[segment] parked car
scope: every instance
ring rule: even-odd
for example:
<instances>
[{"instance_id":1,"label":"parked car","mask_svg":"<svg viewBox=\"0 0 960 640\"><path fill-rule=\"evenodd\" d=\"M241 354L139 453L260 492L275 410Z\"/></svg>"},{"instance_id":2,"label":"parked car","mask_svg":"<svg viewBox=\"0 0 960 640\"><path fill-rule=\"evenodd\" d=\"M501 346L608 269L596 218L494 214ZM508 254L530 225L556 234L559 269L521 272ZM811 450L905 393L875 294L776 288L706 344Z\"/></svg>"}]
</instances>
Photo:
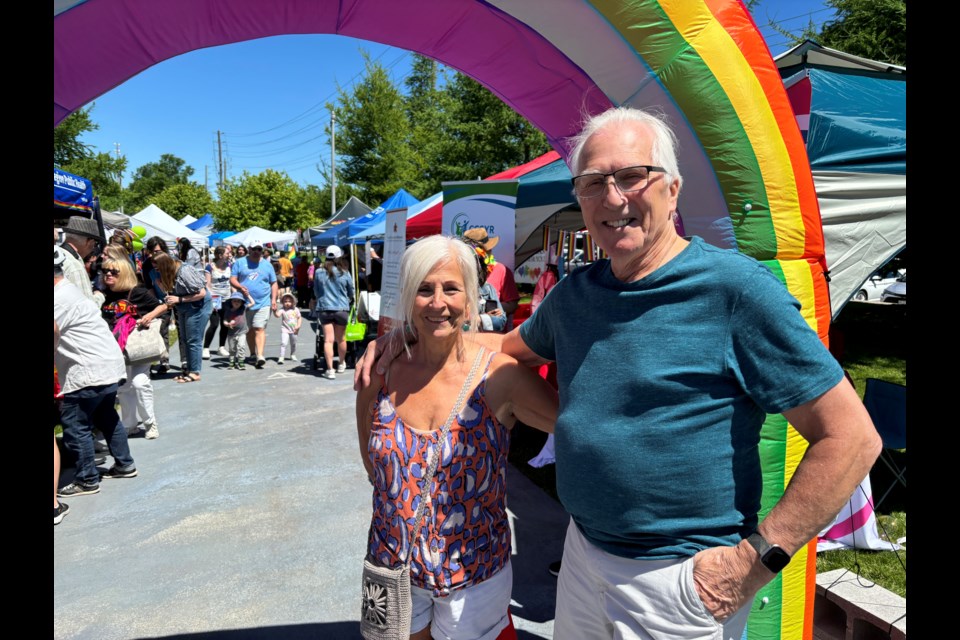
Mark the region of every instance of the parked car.
<instances>
[{"instance_id":1,"label":"parked car","mask_svg":"<svg viewBox=\"0 0 960 640\"><path fill-rule=\"evenodd\" d=\"M881 272L877 272L870 276L857 292L854 294L853 299L859 301L880 300L885 290L890 286L897 282L898 278L907 274L905 269L898 270L885 270Z\"/></svg>"},{"instance_id":2,"label":"parked car","mask_svg":"<svg viewBox=\"0 0 960 640\"><path fill-rule=\"evenodd\" d=\"M906 304L906 274L905 274L898 278L896 282L885 289L881 297L881 301L896 304Z\"/></svg>"}]
</instances>

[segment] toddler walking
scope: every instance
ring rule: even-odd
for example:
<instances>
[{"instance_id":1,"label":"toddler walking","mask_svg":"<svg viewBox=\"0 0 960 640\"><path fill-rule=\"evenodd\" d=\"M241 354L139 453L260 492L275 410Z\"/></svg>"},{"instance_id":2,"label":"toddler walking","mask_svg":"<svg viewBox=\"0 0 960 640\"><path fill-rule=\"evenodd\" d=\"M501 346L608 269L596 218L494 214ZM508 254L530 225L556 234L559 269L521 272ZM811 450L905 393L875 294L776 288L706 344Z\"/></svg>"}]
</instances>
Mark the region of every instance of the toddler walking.
<instances>
[{"instance_id":1,"label":"toddler walking","mask_svg":"<svg viewBox=\"0 0 960 640\"><path fill-rule=\"evenodd\" d=\"M292 293L287 292L282 295L281 300L282 307L276 311L276 316L281 319L281 343L278 364L283 365L288 344L290 348L290 359L295 362L299 361L296 355L296 346L297 338L302 322L302 317L300 312L296 305L296 298Z\"/></svg>"},{"instance_id":2,"label":"toddler walking","mask_svg":"<svg viewBox=\"0 0 960 640\"><path fill-rule=\"evenodd\" d=\"M223 325L229 329L227 340L227 346L229 353L229 360L228 369L234 369L245 370L244 362L246 346L246 336L248 332L245 314L246 299L241 292L236 291L224 302Z\"/></svg>"}]
</instances>

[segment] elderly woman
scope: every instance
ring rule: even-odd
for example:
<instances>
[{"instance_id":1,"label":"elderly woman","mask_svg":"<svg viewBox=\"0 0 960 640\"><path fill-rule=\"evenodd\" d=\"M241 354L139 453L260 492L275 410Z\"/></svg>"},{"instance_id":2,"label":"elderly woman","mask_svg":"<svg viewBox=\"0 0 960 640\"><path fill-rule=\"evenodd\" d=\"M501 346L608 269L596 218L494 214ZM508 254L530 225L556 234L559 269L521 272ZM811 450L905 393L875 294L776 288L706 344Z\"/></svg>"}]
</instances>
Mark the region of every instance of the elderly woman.
<instances>
[{"instance_id":1,"label":"elderly woman","mask_svg":"<svg viewBox=\"0 0 960 640\"><path fill-rule=\"evenodd\" d=\"M163 300L166 305L173 307L177 314L178 330L184 334L187 360L185 370L176 379L179 384L200 381L204 330L212 309L212 300L210 292L206 287L206 277L204 272L167 255L159 254L152 259L159 274L158 283L165 295Z\"/></svg>"},{"instance_id":2,"label":"elderly woman","mask_svg":"<svg viewBox=\"0 0 960 640\"><path fill-rule=\"evenodd\" d=\"M166 311L167 307L157 299L151 288L139 283L129 259L122 257L104 259L101 268L101 277L104 287L105 302L101 306L102 315L116 336L118 322L122 331L129 332L148 327L151 323ZM142 421L145 439L156 439L159 435L156 417L154 412L153 389L149 373L150 363L145 363L126 366L126 381L118 390L117 396L120 406L120 418L130 433L138 426L138 413Z\"/></svg>"},{"instance_id":3,"label":"elderly woman","mask_svg":"<svg viewBox=\"0 0 960 640\"><path fill-rule=\"evenodd\" d=\"M552 431L557 409L557 392L531 371L505 355L486 351L472 339L478 323L478 273L473 251L461 240L433 235L408 247L402 261L400 301L403 331L393 335L406 352L391 362L385 377L374 376L373 383L357 394L357 420L360 450L373 490L373 515L368 544L368 559L382 566L400 566L409 558L412 596L411 638L418 640L432 637L493 638L510 625L507 612L512 586L510 555L511 534L506 511L506 469L511 427L518 419L543 431ZM432 458L440 455L427 500L422 502L420 481ZM419 503L427 504L419 530L413 530Z\"/></svg>"}]
</instances>

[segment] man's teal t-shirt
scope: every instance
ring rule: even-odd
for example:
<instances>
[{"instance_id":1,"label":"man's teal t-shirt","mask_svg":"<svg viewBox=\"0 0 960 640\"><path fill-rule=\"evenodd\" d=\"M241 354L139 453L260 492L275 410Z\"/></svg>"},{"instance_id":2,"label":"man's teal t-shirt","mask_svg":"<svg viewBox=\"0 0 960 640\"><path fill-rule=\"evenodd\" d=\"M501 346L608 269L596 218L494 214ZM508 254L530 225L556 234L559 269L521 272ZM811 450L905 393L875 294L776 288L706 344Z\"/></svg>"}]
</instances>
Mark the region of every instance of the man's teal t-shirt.
<instances>
[{"instance_id":1,"label":"man's teal t-shirt","mask_svg":"<svg viewBox=\"0 0 960 640\"><path fill-rule=\"evenodd\" d=\"M624 283L614 277L608 259L581 268L561 280L519 330L523 340L537 355L557 362L560 408L555 435L557 486L561 501L587 539L607 552L629 558L662 559L689 556L707 547L736 544L756 527L762 486L758 448L760 428L767 413L781 413L822 395L838 383L844 373L799 313L799 303L764 265L738 252L716 248L695 237L678 256L638 282Z\"/></svg>"}]
</instances>

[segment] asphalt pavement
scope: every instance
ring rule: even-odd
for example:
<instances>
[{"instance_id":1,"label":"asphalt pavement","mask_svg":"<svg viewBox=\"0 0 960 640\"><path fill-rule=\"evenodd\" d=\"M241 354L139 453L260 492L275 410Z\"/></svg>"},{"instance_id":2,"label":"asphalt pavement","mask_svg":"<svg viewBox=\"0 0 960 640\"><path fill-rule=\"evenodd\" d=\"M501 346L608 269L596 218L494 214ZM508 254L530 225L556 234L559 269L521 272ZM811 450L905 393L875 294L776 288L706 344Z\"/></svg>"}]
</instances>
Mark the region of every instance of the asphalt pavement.
<instances>
[{"instance_id":1,"label":"asphalt pavement","mask_svg":"<svg viewBox=\"0 0 960 640\"><path fill-rule=\"evenodd\" d=\"M177 384L171 372L153 382L160 436L157 440L129 439L139 475L131 479L103 479L100 494L68 498L69 514L54 530L54 637L60 639L123 640L138 638L289 639L359 639L360 579L371 506L370 489L363 472L356 433L352 368L330 381L313 369L314 329L304 322L298 348L301 362L278 365L280 326L274 317L268 326L265 368L228 371L225 358L216 355L204 362L200 383ZM511 466L508 470L509 503L513 533L514 590L511 611L520 639L552 638L556 579L547 572L548 563L560 558L568 518L558 503ZM72 469L63 469L61 486L72 479Z\"/></svg>"}]
</instances>

